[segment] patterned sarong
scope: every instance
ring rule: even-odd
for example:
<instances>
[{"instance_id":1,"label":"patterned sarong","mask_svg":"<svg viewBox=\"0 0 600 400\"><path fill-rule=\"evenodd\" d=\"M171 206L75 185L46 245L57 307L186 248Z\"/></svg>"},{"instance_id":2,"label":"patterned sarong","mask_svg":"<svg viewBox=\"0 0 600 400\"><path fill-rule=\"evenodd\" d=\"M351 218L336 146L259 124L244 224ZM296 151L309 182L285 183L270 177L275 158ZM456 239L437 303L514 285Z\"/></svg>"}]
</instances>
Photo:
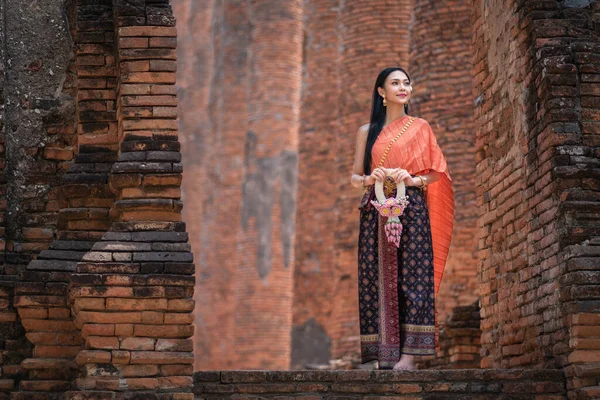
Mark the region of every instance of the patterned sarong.
<instances>
[{"instance_id":1,"label":"patterned sarong","mask_svg":"<svg viewBox=\"0 0 600 400\"><path fill-rule=\"evenodd\" d=\"M361 346L362 363L378 360L380 369L390 369L398 362L402 354L421 355L435 355L435 322L433 250L429 215L425 197L421 189L414 187L406 187L406 193L409 197L409 205L400 219L403 226L401 245L397 248L386 240L383 228L385 217L381 217L375 208L366 200L374 198L372 189L361 203L358 261L359 303Z\"/></svg>"}]
</instances>

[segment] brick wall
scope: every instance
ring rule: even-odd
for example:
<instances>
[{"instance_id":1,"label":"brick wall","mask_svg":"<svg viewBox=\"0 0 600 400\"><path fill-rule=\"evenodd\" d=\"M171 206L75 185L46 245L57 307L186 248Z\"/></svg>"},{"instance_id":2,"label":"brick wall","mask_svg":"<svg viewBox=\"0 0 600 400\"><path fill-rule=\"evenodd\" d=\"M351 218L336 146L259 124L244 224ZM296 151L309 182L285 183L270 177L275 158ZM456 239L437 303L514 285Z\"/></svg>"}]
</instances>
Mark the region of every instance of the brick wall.
<instances>
[{"instance_id":1,"label":"brick wall","mask_svg":"<svg viewBox=\"0 0 600 400\"><path fill-rule=\"evenodd\" d=\"M439 342L436 356L432 357L424 358L417 363L419 369L460 369L479 368L481 360L480 352L481 348L480 340L481 336L479 307L477 303L467 306L458 306L454 308L439 330Z\"/></svg>"},{"instance_id":2,"label":"brick wall","mask_svg":"<svg viewBox=\"0 0 600 400\"><path fill-rule=\"evenodd\" d=\"M454 227L450 251L436 306L438 321L445 322L454 307L469 305L478 299L477 264L477 223L477 209L475 205L475 157L473 120L471 54L471 18L472 6L461 1L426 1L415 1L414 16L411 32L411 70L414 91L411 112L427 120L432 127L449 166L455 200Z\"/></svg>"},{"instance_id":3,"label":"brick wall","mask_svg":"<svg viewBox=\"0 0 600 400\"><path fill-rule=\"evenodd\" d=\"M179 90L183 94L180 106L182 111L181 128L186 144L183 148L186 168L190 167L190 173L185 175L182 195L192 199L184 211L184 219L191 224L190 239L197 263L196 320L197 331L194 341L196 355L195 368L204 370L210 366L221 369L233 368L237 361L235 319L237 302L233 288L237 266L244 253L237 251L238 236L224 233L241 231L241 218L231 218L241 214L241 181L245 138L248 122L246 106L239 106L235 113L227 113L226 104L246 104L248 91L244 87L248 78L246 49L250 44L247 1L207 2L199 9L198 2L177 0L172 3L183 28L189 30L189 44L184 40L178 50L182 67L178 70ZM198 101L190 96L201 96L203 92L205 97ZM212 29L219 33L211 36ZM197 18L203 23L195 23Z\"/></svg>"},{"instance_id":4,"label":"brick wall","mask_svg":"<svg viewBox=\"0 0 600 400\"><path fill-rule=\"evenodd\" d=\"M208 2L200 7L181 1L176 9L185 21L190 21L192 13L204 21L217 21L211 28L220 33L208 45L213 51L205 57L213 63L201 62L208 69L198 71L205 77L211 98L203 100L211 120L204 120L209 126L201 126L201 119L184 117L182 126L190 145L185 148L193 170L200 174L184 183L184 193L197 198L185 219L199 221L192 240L199 259L197 275L202 289L198 290L197 326L202 328L196 340L197 368L287 368L289 364L292 288L292 274L294 259L293 239L295 214L299 107L301 75L302 8L300 2L258 1Z\"/></svg>"},{"instance_id":5,"label":"brick wall","mask_svg":"<svg viewBox=\"0 0 600 400\"><path fill-rule=\"evenodd\" d=\"M597 100L598 38L595 26L600 10L598 2L527 2L498 1L489 3L476 2L473 9L475 100L477 171L480 243L479 262L481 284L483 367L549 366L566 368L572 378L569 382L570 397L591 398L598 394L598 380L590 377L590 369L597 372L598 350L592 345L598 332L598 279L591 266L598 258L597 168L598 146Z\"/></svg>"},{"instance_id":6,"label":"brick wall","mask_svg":"<svg viewBox=\"0 0 600 400\"><path fill-rule=\"evenodd\" d=\"M60 208L65 204L60 195L63 175L72 161L77 143L75 110L77 95L73 41L69 40L75 31L75 7L58 0L45 2L36 9L23 8L21 2L5 1L0 8L1 17L5 28L0 36L2 43L2 81L0 88L2 95L0 153L1 157L0 202L0 316L0 398L7 398L9 392L19 387L20 381L28 375L21 361L32 355L32 344L25 336L26 319L17 313L15 297L24 291L18 283L28 263L49 246L55 234ZM54 290L62 290L55 285Z\"/></svg>"},{"instance_id":7,"label":"brick wall","mask_svg":"<svg viewBox=\"0 0 600 400\"><path fill-rule=\"evenodd\" d=\"M55 240L21 271L14 287L14 303L23 327L2 343L3 390L16 389L10 399L50 398L88 399L111 399L121 395L170 400L192 398L192 356L194 270L193 259L181 215L181 157L177 131L177 102L175 84L176 56L176 23L167 0L104 2L81 0L77 4L73 38L77 56L76 107L70 109L78 124L77 155L57 186L57 194L62 206L57 214ZM19 355L19 349L29 350L27 343L34 346L31 354ZM10 293L2 285L2 302ZM10 362L21 363L17 369ZM10 380L13 375L21 380Z\"/></svg>"},{"instance_id":8,"label":"brick wall","mask_svg":"<svg viewBox=\"0 0 600 400\"><path fill-rule=\"evenodd\" d=\"M306 400L318 400L332 398L342 398L371 400L396 398L409 399L433 398L440 399L464 398L475 399L538 399L556 400L563 399L565 395L564 373L559 370L538 370L534 371L512 370L473 370L435 371L431 370L399 373L388 371L301 371L295 372L273 371L259 371L199 372L195 374L194 392L199 396L213 399L234 399L258 395L263 398L296 398Z\"/></svg>"},{"instance_id":9,"label":"brick wall","mask_svg":"<svg viewBox=\"0 0 600 400\"><path fill-rule=\"evenodd\" d=\"M214 1L174 0L170 2L178 21L177 54L177 84L181 149L185 172L182 185L182 196L186 205L182 214L187 227L196 263L196 282L195 299L197 305L206 304L214 300L219 302L219 307L212 309L212 313L208 317L199 312L195 314L196 331L194 336L195 370L206 368L208 361L212 362L215 368L224 368L233 361L225 355L229 346L213 346L209 344L219 340L233 346L232 325L233 319L224 317L231 314L234 304L223 300L219 293L205 289L205 278L210 276L216 287L227 287L226 270L213 268L217 260L216 250L224 245L217 247L215 243L216 238L211 235L217 214L207 207L210 198L219 194L216 189L207 191L208 177L215 174L213 168L219 160L214 152L202 150L207 146L213 146L214 140L209 133L220 126L219 120L211 122L208 106L210 95L217 103L227 89L211 91L213 84L212 76L213 64L212 38L213 16L217 19L219 14L214 10ZM240 36L230 42L232 46L244 45L245 39ZM224 29L219 35L218 40L227 42L225 35L230 33L232 29ZM220 204L233 200L222 198ZM230 64L226 63L218 68L228 68ZM221 48L215 43L215 49Z\"/></svg>"}]
</instances>

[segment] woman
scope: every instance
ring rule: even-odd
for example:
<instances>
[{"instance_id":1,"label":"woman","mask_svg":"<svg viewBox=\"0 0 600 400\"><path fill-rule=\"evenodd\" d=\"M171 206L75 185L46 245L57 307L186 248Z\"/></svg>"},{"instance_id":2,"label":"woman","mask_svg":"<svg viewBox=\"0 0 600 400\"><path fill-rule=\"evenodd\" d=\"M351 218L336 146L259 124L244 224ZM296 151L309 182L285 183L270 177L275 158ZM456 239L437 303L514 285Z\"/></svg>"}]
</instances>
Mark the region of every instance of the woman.
<instances>
[{"instance_id":1,"label":"woman","mask_svg":"<svg viewBox=\"0 0 600 400\"><path fill-rule=\"evenodd\" d=\"M425 120L408 115L408 106L412 93L410 77L403 68L387 68L378 75L373 94L370 124L359 128L351 185L367 190L360 207L359 262L359 301L362 366L399 370L414 369L414 355L435 355L435 297L437 293L448 253L453 224L454 202L451 180L445 160L430 126ZM409 203L400 218L403 227L399 247L387 240L384 225L387 218L380 215L371 202L374 198L374 183L385 182L386 197L395 197L395 184L404 182Z\"/></svg>"}]
</instances>

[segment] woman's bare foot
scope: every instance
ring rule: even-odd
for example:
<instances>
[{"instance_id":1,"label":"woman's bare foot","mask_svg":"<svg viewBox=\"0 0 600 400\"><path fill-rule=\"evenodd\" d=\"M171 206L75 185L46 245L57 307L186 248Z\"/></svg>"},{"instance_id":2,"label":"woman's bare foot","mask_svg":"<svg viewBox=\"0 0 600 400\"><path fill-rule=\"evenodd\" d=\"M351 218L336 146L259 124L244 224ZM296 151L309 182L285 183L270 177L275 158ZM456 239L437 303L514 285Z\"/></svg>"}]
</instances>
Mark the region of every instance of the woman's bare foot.
<instances>
[{"instance_id":1,"label":"woman's bare foot","mask_svg":"<svg viewBox=\"0 0 600 400\"><path fill-rule=\"evenodd\" d=\"M400 359L399 362L394 365L393 370L399 371L400 370L412 370L416 369L414 363L414 357L413 355L403 354Z\"/></svg>"},{"instance_id":2,"label":"woman's bare foot","mask_svg":"<svg viewBox=\"0 0 600 400\"><path fill-rule=\"evenodd\" d=\"M363 364L358 365L358 369L367 370L377 370L379 366L377 359Z\"/></svg>"}]
</instances>

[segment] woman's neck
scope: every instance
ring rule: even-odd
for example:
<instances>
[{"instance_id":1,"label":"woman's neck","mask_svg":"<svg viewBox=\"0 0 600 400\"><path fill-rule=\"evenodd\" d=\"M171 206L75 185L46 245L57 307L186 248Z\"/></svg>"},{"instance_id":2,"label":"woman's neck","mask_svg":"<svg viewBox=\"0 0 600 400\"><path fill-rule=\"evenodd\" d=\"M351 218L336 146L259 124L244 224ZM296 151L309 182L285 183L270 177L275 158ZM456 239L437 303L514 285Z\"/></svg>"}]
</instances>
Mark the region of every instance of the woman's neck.
<instances>
[{"instance_id":1,"label":"woman's neck","mask_svg":"<svg viewBox=\"0 0 600 400\"><path fill-rule=\"evenodd\" d=\"M404 109L404 105L399 105L395 106L389 105L386 110L386 115L385 126L389 125L390 124L394 121L407 115Z\"/></svg>"}]
</instances>

